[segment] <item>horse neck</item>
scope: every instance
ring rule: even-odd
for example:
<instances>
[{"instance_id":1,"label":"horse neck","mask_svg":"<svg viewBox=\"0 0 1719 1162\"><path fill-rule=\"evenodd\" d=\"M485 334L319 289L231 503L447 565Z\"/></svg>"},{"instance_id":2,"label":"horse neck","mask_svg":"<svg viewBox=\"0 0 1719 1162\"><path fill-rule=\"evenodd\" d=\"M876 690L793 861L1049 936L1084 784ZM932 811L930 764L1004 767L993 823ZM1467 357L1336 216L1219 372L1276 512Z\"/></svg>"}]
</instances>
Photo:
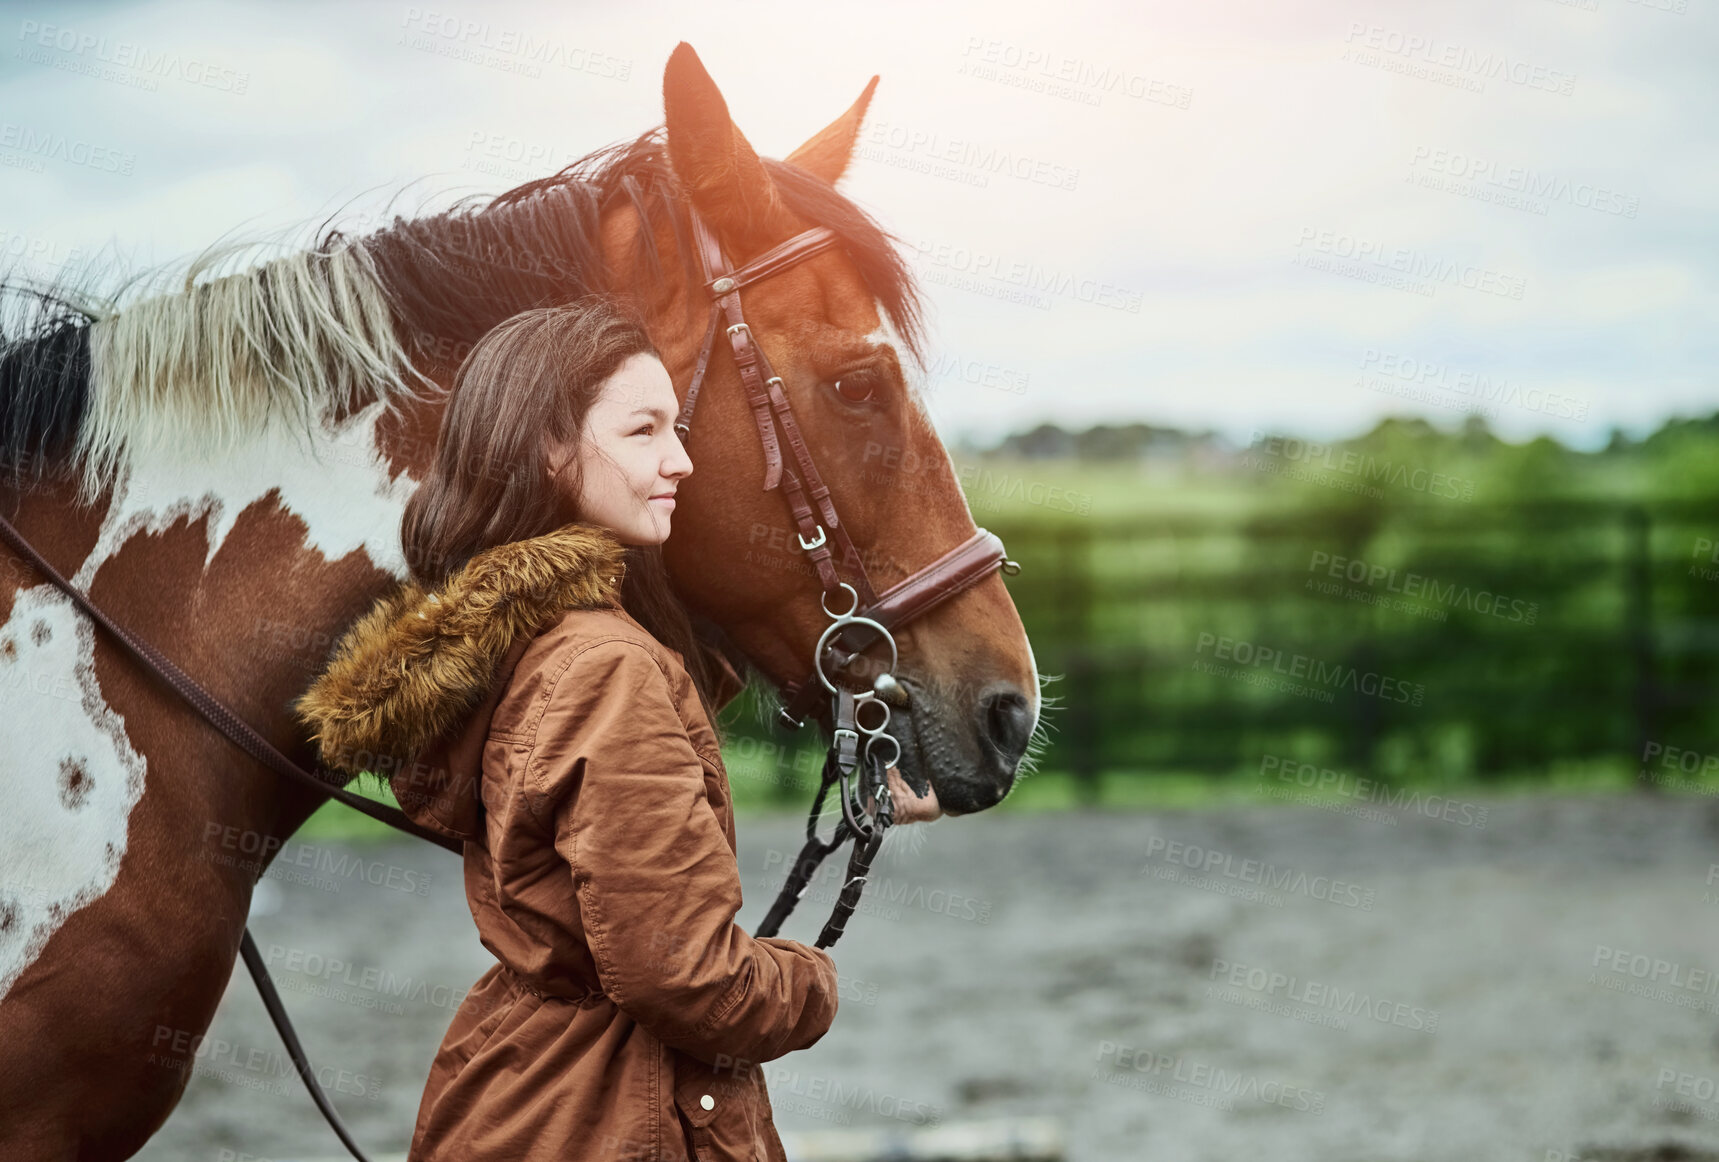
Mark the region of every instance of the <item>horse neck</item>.
<instances>
[{"instance_id":1,"label":"horse neck","mask_svg":"<svg viewBox=\"0 0 1719 1162\"><path fill-rule=\"evenodd\" d=\"M440 408L417 404L389 417L373 404L308 436L278 429L247 439L226 455L202 457L177 449L139 450L95 505L79 506L71 481L46 480L27 489L8 510L21 533L66 577L127 630L161 650L201 685L291 756L309 762L290 704L323 666L340 630L406 573L399 541L400 516L428 457L421 434L438 420ZM214 734L188 706L171 697L28 566L0 548L0 654L9 648L22 664L11 676L49 699L51 713L83 719L117 721L129 737L157 719L179 724L173 732L190 740ZM245 766L225 741L217 739L222 773ZM77 646L32 640L58 631L79 635ZM257 801L260 824L271 817L275 795L266 790ZM151 769L174 760L139 748ZM181 762L176 778L199 781Z\"/></svg>"}]
</instances>

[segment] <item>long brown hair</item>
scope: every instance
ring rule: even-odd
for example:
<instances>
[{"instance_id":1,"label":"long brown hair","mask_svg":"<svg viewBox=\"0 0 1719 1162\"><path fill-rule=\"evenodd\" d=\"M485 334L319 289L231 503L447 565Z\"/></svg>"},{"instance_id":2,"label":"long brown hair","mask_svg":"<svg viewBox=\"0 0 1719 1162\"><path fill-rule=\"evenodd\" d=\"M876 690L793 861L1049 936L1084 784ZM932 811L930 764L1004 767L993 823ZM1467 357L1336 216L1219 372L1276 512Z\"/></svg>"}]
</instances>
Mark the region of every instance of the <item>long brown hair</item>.
<instances>
[{"instance_id":1,"label":"long brown hair","mask_svg":"<svg viewBox=\"0 0 1719 1162\"><path fill-rule=\"evenodd\" d=\"M592 294L567 305L526 310L503 321L480 338L456 373L428 476L405 506L401 533L407 566L418 583L432 589L460 570L475 554L497 545L540 536L581 518L573 499L584 490L577 457L566 463L557 482L549 479L549 441L576 445L603 383L634 355L660 356L636 312L612 297ZM626 546L621 601L625 609L662 644L680 652L712 726L720 732L711 698L716 679L715 666L694 631L686 609L672 590L659 546Z\"/></svg>"}]
</instances>

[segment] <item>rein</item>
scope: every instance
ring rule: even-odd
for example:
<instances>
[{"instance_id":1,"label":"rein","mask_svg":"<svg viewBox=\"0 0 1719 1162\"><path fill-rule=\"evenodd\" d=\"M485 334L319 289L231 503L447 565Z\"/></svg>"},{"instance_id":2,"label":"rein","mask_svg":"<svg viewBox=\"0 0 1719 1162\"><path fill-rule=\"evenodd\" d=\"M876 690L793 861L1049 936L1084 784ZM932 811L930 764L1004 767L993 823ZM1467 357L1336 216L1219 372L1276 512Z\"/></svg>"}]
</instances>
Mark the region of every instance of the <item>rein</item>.
<instances>
[{"instance_id":1,"label":"rein","mask_svg":"<svg viewBox=\"0 0 1719 1162\"><path fill-rule=\"evenodd\" d=\"M777 726L798 731L822 689L831 698L832 740L808 819L806 843L755 937L772 937L799 901L821 861L851 839L855 844L836 904L817 941L819 948L834 946L856 908L873 860L894 817L886 771L900 759L900 743L887 732L892 708L910 704L909 690L893 676L900 659L891 629L917 618L1000 568L1012 576L1020 567L1007 559L1001 539L984 529L881 594L876 593L802 436L782 384L743 317L739 291L837 244L836 234L821 227L805 231L737 269L731 269L715 238L691 204L687 204L712 311L696 369L674 428L685 442L722 320L755 418L766 461L764 491L780 490L799 529L799 546L811 559L822 583L821 606L831 620L814 649L811 675L787 685ZM464 844L417 824L401 811L344 790L345 775L319 768L314 774L294 762L160 652L112 620L47 562L2 514L0 537L110 635L135 659L241 750L282 778L459 855ZM296 1070L331 1128L358 1162L369 1162L321 1089L247 926L239 950ZM888 644L891 662L864 691L852 692L831 679L879 639ZM842 816L827 842L815 830L828 792L837 784ZM830 548L831 532L855 583L843 581ZM850 599L844 612L831 611L830 601L845 592ZM779 425L794 464L784 463Z\"/></svg>"}]
</instances>

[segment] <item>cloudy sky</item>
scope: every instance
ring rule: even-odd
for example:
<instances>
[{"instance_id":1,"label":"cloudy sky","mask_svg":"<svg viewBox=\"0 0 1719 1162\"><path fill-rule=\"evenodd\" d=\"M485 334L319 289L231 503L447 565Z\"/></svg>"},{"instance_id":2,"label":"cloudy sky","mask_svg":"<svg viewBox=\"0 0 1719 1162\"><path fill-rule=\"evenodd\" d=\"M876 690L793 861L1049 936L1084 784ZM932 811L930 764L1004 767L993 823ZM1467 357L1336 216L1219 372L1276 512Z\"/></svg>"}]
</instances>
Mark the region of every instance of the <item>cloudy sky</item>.
<instances>
[{"instance_id":1,"label":"cloudy sky","mask_svg":"<svg viewBox=\"0 0 1719 1162\"><path fill-rule=\"evenodd\" d=\"M359 220L404 190L405 205L435 210L457 194L500 191L660 121L662 67L677 40L694 45L758 151L783 157L847 107L874 73L882 77L847 190L911 246L934 309L930 396L944 437L986 439L1039 422L1127 421L1328 436L1358 431L1385 414L1420 414L1446 425L1477 409L1512 438L1547 431L1585 447L1603 442L1614 424L1639 433L1669 416L1718 410L1714 205L1719 201L1719 22L1713 0L1255 0L839 5L683 3L624 4L172 3L95 5L0 2L0 257L40 275L98 260L114 271L180 261L223 236L288 236L342 207Z\"/></svg>"}]
</instances>

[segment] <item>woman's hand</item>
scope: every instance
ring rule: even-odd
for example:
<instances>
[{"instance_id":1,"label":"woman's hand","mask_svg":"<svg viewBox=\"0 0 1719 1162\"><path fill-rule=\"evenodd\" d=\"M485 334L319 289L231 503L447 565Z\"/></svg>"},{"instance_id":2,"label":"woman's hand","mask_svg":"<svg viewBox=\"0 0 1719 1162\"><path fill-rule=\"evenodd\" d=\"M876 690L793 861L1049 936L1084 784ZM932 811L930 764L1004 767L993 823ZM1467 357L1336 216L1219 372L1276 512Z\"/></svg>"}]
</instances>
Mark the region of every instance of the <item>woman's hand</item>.
<instances>
[{"instance_id":1,"label":"woman's hand","mask_svg":"<svg viewBox=\"0 0 1719 1162\"><path fill-rule=\"evenodd\" d=\"M943 815L943 810L938 802L935 788L928 785L928 794L924 797L919 797L908 787L895 766L890 766L886 772L886 783L891 793L893 824L903 824L935 820Z\"/></svg>"}]
</instances>

